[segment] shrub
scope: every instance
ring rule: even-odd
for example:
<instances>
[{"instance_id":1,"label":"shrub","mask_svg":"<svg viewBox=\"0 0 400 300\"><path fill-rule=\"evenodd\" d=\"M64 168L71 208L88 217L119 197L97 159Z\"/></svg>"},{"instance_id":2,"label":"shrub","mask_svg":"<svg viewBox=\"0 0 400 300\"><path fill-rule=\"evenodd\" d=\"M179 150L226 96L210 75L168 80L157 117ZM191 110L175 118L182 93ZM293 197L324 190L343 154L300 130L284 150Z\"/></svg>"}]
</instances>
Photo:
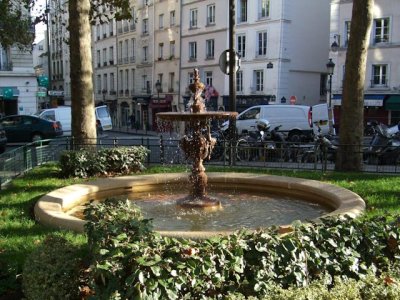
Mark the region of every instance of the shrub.
<instances>
[{"instance_id":1,"label":"shrub","mask_svg":"<svg viewBox=\"0 0 400 300\"><path fill-rule=\"evenodd\" d=\"M29 299L35 300L50 299L79 299L79 272L81 265L79 249L70 244L63 238L55 236L48 236L38 248L27 257L23 270L23 276L22 285L25 296Z\"/></svg>"},{"instance_id":2,"label":"shrub","mask_svg":"<svg viewBox=\"0 0 400 300\"><path fill-rule=\"evenodd\" d=\"M222 298L227 295L231 297L253 297L262 298L279 289L290 291L291 286L305 287L318 280L325 286L329 287L347 279L362 280L370 274L379 275L394 268L399 261L400 249L399 237L400 229L399 222L386 217L377 217L369 219L352 219L348 217L322 219L321 223L315 223L297 226L292 234L281 236L275 227L252 232L241 231L230 235L196 241L191 240L162 237L150 230L150 221L142 218L137 208L112 200L88 208L85 212L88 220L87 231L92 253L91 283L98 299L131 298L138 297L178 299L201 298L205 297ZM382 294L388 291L375 289L372 293ZM336 293L350 294L344 287ZM369 290L363 286L363 293ZM354 295L362 292L357 289Z\"/></svg>"},{"instance_id":3,"label":"shrub","mask_svg":"<svg viewBox=\"0 0 400 300\"><path fill-rule=\"evenodd\" d=\"M84 150L70 151L65 151L61 154L60 161L61 175L64 177L76 177L85 178L95 176L109 176L133 173L144 169L143 163L149 152L149 150L142 146L135 146L133 147L103 148L97 151L88 151Z\"/></svg>"}]
</instances>

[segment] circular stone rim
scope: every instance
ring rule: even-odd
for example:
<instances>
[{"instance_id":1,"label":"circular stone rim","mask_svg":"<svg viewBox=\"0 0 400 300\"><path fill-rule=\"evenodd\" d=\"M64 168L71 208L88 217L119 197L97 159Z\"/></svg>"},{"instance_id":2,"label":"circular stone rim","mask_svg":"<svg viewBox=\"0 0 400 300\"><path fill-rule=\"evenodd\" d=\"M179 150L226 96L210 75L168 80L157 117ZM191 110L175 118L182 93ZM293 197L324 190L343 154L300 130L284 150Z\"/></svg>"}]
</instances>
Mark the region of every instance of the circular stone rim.
<instances>
[{"instance_id":1,"label":"circular stone rim","mask_svg":"<svg viewBox=\"0 0 400 300\"><path fill-rule=\"evenodd\" d=\"M169 182L178 183L188 183L188 173L169 173L167 174L138 175L108 178L102 178L88 183L76 184L57 189L43 196L37 201L34 210L36 220L41 224L61 229L67 229L83 233L85 221L67 214L70 209L92 198L94 194L106 194L115 195L118 191L130 192L152 190L159 190L161 186ZM283 194L297 195L315 202L331 207L333 211L320 217L344 215L356 217L362 214L365 209L365 202L359 195L347 189L320 181L281 176L246 173L222 173L212 172L208 174L208 185L221 186L229 186L236 185L240 189L246 189L247 191L268 192L274 191ZM230 234L234 231L158 231L161 235L174 237L199 238L206 238L214 236ZM276 224L284 229L291 225Z\"/></svg>"}]
</instances>

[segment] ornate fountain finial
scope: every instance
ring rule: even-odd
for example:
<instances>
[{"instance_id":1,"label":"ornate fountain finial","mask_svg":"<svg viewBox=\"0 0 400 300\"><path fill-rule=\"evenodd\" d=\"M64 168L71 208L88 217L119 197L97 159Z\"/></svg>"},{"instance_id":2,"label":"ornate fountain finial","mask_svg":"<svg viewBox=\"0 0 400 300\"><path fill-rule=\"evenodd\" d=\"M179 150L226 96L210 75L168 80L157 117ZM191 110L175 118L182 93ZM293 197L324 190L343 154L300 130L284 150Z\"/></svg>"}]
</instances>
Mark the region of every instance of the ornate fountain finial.
<instances>
[{"instance_id":1,"label":"ornate fountain finial","mask_svg":"<svg viewBox=\"0 0 400 300\"><path fill-rule=\"evenodd\" d=\"M199 71L198 69L194 69L194 82L188 86L190 90L194 95L193 96L193 102L191 106L190 107L191 112L196 113L203 112L205 111L205 107L203 98L201 97L201 93L202 93L205 87L205 85L201 82L200 81Z\"/></svg>"}]
</instances>

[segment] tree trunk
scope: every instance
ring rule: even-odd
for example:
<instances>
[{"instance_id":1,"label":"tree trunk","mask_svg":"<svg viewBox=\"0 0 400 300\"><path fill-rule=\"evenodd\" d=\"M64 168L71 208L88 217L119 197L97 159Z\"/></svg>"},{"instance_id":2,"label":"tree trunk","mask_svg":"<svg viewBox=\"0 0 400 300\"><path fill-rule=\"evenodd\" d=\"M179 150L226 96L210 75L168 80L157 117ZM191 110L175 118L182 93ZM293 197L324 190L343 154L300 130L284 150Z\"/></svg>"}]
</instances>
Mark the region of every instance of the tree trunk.
<instances>
[{"instance_id":1,"label":"tree trunk","mask_svg":"<svg viewBox=\"0 0 400 300\"><path fill-rule=\"evenodd\" d=\"M372 12L374 4L374 0L354 0L353 4L349 43L346 56L345 72L345 76L342 99L342 109L340 119L340 142L341 146L338 152L336 163L336 170L347 171L360 171L362 167L363 122L364 104L364 88L366 67L367 53L369 42L369 38L372 21Z\"/></svg>"},{"instance_id":2,"label":"tree trunk","mask_svg":"<svg viewBox=\"0 0 400 300\"><path fill-rule=\"evenodd\" d=\"M69 7L70 56L71 91L72 115L72 133L76 145L80 148L89 148L96 143L96 121L94 108L92 68L91 41L91 27L89 19L90 5L90 0L69 0Z\"/></svg>"}]
</instances>

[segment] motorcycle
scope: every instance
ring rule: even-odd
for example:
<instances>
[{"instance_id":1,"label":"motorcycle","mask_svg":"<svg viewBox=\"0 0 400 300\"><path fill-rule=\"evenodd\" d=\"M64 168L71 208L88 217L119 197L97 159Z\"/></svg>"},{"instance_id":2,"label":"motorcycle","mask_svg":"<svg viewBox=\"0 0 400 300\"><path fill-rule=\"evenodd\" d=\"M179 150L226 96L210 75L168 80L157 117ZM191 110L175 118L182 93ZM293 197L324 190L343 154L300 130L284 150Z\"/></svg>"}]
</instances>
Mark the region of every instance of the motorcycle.
<instances>
[{"instance_id":1,"label":"motorcycle","mask_svg":"<svg viewBox=\"0 0 400 300\"><path fill-rule=\"evenodd\" d=\"M338 149L339 142L336 137L330 134L324 135L321 133L321 129L318 122L313 123L318 127L318 133L314 137L314 148L306 151L302 156L301 159L302 162L311 163L320 162L324 162L328 161L331 162L335 162L336 158L336 154Z\"/></svg>"},{"instance_id":2,"label":"motorcycle","mask_svg":"<svg viewBox=\"0 0 400 300\"><path fill-rule=\"evenodd\" d=\"M364 160L366 164L391 165L396 165L400 164L400 124L392 127L388 127L383 124L375 124L375 133L373 136L368 148L364 153Z\"/></svg>"}]
</instances>

